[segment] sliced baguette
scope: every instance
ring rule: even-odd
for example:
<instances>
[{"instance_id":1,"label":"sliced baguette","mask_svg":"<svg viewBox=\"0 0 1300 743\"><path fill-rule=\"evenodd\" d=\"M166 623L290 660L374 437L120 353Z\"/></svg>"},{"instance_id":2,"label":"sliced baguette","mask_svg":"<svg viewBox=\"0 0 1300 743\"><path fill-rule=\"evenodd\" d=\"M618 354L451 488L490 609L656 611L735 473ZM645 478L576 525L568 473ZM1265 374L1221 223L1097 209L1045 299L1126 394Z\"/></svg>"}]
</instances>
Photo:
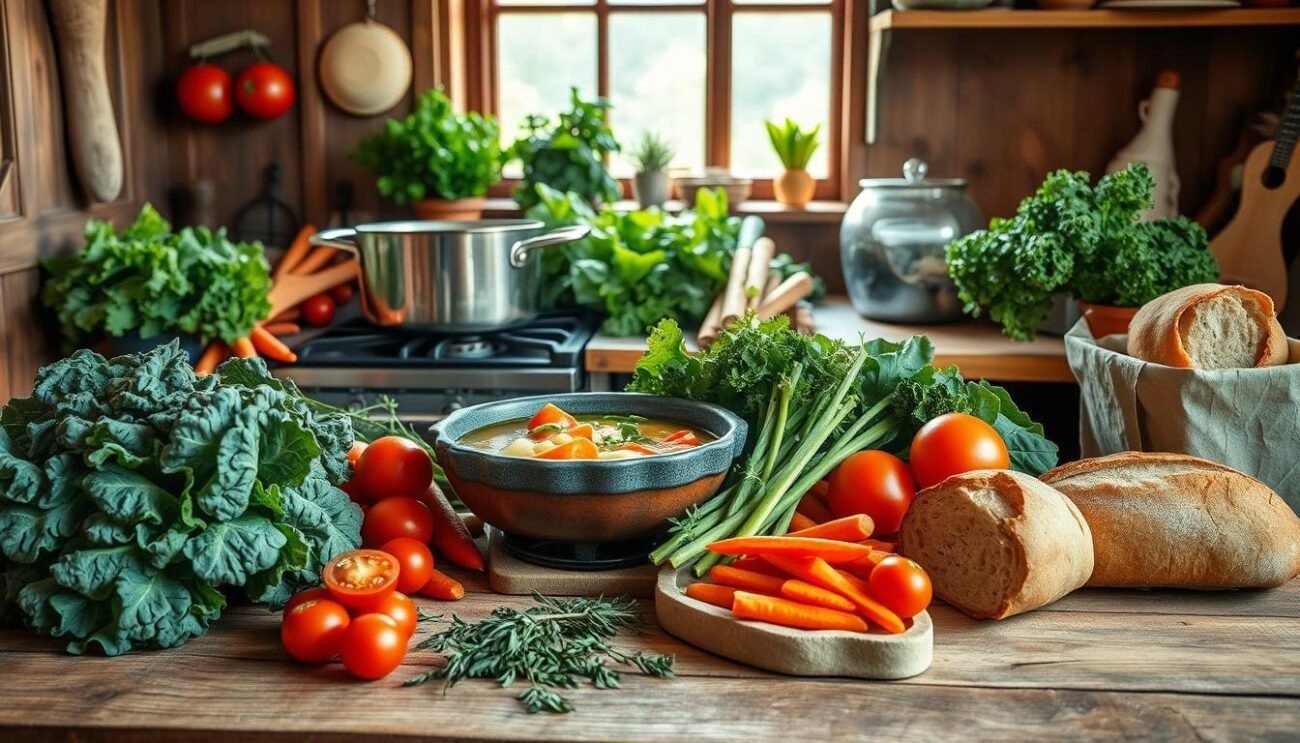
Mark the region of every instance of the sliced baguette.
<instances>
[{"instance_id":1,"label":"sliced baguette","mask_svg":"<svg viewBox=\"0 0 1300 743\"><path fill-rule=\"evenodd\" d=\"M1086 521L1069 500L1034 478L1014 471L986 470L956 475L918 494L906 515L900 531L900 552L918 562L930 575L936 595L974 618L1000 619L1044 606L1084 584L1093 569L1092 540Z\"/></svg>"},{"instance_id":2,"label":"sliced baguette","mask_svg":"<svg viewBox=\"0 0 1300 743\"><path fill-rule=\"evenodd\" d=\"M1300 519L1276 493L1259 481L1223 465L1181 454L1145 454L1129 452L1070 463L1044 474L1043 479L1076 503L1091 529L1096 564L1088 586L1180 587L1205 589L1280 586L1300 573Z\"/></svg>"},{"instance_id":3,"label":"sliced baguette","mask_svg":"<svg viewBox=\"0 0 1300 743\"><path fill-rule=\"evenodd\" d=\"M1179 368L1220 369L1276 366L1287 362L1289 349L1285 334L1276 318L1272 299L1265 293L1243 287L1214 284L1198 284L1181 288L1152 300L1139 309L1130 324L1127 345L1129 355L1146 361Z\"/></svg>"}]
</instances>

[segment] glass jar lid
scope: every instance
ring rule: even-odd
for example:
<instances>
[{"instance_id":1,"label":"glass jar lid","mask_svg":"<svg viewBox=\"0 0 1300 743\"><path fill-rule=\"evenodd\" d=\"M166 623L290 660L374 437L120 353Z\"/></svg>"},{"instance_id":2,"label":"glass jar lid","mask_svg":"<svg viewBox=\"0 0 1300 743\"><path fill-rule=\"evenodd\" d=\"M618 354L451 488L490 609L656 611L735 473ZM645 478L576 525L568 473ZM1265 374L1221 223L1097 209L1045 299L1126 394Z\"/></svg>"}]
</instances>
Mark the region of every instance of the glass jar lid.
<instances>
[{"instance_id":1,"label":"glass jar lid","mask_svg":"<svg viewBox=\"0 0 1300 743\"><path fill-rule=\"evenodd\" d=\"M929 179L925 177L928 170L927 164L919 158L910 158L903 164L903 178L876 178L860 179L859 186L863 188L918 189L953 188L964 188L966 184L965 180L956 178L946 179Z\"/></svg>"}]
</instances>

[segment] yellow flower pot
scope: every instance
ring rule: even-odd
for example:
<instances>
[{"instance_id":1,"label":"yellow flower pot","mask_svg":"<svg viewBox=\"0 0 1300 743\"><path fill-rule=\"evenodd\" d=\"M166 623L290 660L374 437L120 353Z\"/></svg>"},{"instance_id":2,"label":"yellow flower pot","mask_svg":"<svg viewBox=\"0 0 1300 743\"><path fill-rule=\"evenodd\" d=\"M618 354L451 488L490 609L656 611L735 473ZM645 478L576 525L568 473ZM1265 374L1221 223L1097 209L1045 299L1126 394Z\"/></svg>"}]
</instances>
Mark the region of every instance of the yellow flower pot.
<instances>
[{"instance_id":1,"label":"yellow flower pot","mask_svg":"<svg viewBox=\"0 0 1300 743\"><path fill-rule=\"evenodd\" d=\"M787 170L774 180L773 185L776 200L784 204L797 207L805 206L813 198L816 183L812 176L805 170Z\"/></svg>"}]
</instances>

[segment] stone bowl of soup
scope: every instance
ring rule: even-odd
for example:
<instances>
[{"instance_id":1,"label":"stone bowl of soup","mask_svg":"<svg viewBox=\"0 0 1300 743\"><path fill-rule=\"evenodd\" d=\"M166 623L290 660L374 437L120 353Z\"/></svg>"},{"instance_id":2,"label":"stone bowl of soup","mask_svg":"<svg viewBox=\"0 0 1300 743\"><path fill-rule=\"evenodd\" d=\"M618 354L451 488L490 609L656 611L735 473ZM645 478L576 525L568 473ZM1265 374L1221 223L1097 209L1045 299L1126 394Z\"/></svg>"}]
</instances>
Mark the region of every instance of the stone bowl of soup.
<instances>
[{"instance_id":1,"label":"stone bowl of soup","mask_svg":"<svg viewBox=\"0 0 1300 743\"><path fill-rule=\"evenodd\" d=\"M530 538L582 542L609 542L647 537L666 527L667 520L714 495L745 444L746 423L727 409L708 403L632 393L574 393L485 403L455 411L433 427L435 453L457 495L475 515L508 534Z\"/></svg>"}]
</instances>

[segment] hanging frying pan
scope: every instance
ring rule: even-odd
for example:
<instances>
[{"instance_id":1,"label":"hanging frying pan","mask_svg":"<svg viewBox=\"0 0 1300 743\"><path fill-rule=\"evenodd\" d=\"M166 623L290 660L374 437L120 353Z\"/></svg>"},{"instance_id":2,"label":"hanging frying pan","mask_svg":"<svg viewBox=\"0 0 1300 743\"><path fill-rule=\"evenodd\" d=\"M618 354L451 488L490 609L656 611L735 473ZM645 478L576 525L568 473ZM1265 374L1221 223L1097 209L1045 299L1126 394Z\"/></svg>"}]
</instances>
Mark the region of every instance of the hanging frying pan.
<instances>
[{"instance_id":1,"label":"hanging frying pan","mask_svg":"<svg viewBox=\"0 0 1300 743\"><path fill-rule=\"evenodd\" d=\"M370 1L366 19L347 25L335 32L325 43L320 53L319 66L320 83L327 97L342 110L357 116L373 116L389 110L404 98L412 77L412 58L405 41L391 28L374 19L374 3Z\"/></svg>"}]
</instances>

